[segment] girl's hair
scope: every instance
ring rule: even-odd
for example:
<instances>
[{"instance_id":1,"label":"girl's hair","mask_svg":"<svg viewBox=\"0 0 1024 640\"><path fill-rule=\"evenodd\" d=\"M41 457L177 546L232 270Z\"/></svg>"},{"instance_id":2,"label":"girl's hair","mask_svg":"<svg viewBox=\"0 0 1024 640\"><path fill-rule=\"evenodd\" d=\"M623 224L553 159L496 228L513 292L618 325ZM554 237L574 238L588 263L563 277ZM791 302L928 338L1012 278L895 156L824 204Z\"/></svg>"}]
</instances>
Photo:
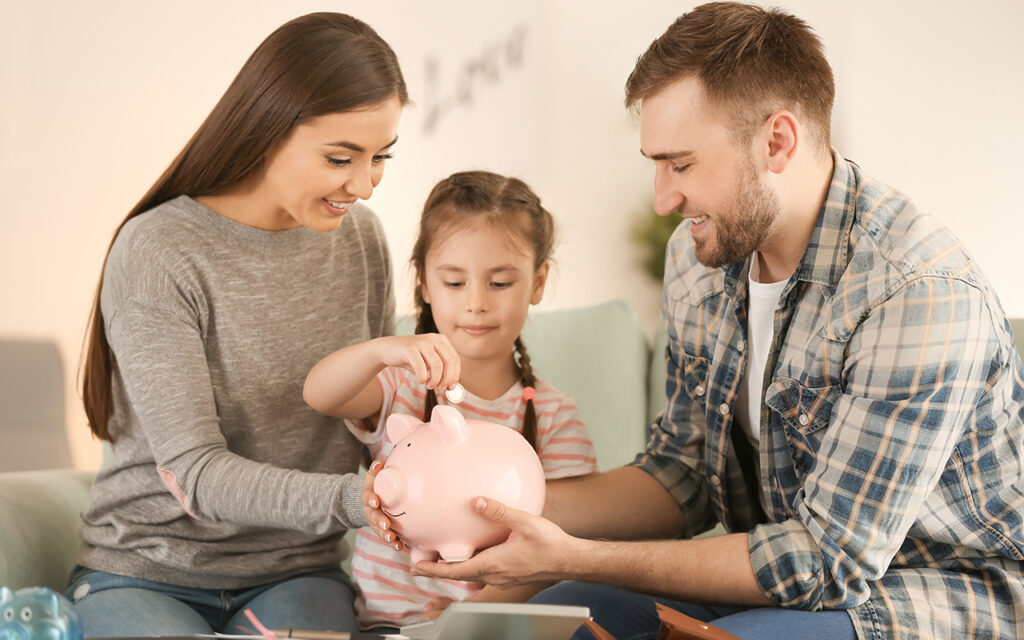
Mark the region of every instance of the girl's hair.
<instances>
[{"instance_id":1,"label":"girl's hair","mask_svg":"<svg viewBox=\"0 0 1024 640\"><path fill-rule=\"evenodd\" d=\"M370 107L396 97L403 105L408 103L407 89L394 52L370 26L346 14L321 12L309 14L287 22L268 36L253 52L218 103L171 164L118 226L114 238L129 219L179 195L200 196L221 194L257 175L276 146L298 125L324 115ZM112 412L111 357L100 306L103 279L102 270L89 319L82 371L83 401L91 430L97 438L114 441L107 425Z\"/></svg>"},{"instance_id":2,"label":"girl's hair","mask_svg":"<svg viewBox=\"0 0 1024 640\"><path fill-rule=\"evenodd\" d=\"M431 307L423 298L422 287L425 280L425 264L427 253L438 237L448 236L454 230L480 222L504 231L512 241L533 255L535 271L551 258L555 236L554 223L551 214L543 208L537 195L521 180L483 171L468 171L454 174L438 183L427 198L421 218L419 232L412 254L411 263L415 270L417 283L415 297L417 312L416 333L437 333ZM517 337L515 344L521 381L524 387L534 387L536 383L529 356L521 337ZM537 431L536 413L533 400L528 398L522 432L527 441L536 449ZM427 390L423 420L429 420L432 409L437 403L435 391Z\"/></svg>"}]
</instances>

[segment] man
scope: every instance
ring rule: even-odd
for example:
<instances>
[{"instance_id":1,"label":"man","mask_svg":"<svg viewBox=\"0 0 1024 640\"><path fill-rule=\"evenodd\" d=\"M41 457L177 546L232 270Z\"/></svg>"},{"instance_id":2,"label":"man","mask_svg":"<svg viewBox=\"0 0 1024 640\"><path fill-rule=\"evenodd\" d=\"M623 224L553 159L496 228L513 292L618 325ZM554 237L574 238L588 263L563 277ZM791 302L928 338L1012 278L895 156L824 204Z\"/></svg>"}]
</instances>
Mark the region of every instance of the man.
<instances>
[{"instance_id":1,"label":"man","mask_svg":"<svg viewBox=\"0 0 1024 640\"><path fill-rule=\"evenodd\" d=\"M545 520L479 498L482 514L513 527L511 540L460 564L420 563L424 574L503 585L571 579L542 593L535 602L589 605L596 620L618 638L655 637L655 600L745 638L899 638L1013 637L1024 616L1024 464L1024 371L996 295L956 239L901 194L869 177L829 148L833 79L819 40L803 21L779 11L732 3L712 3L681 16L640 58L626 85L626 106L640 106L641 150L655 165L655 209L686 218L669 243L663 308L668 336L667 409L652 426L647 450L626 468L550 486ZM688 539L721 521L730 533L709 539Z\"/></svg>"}]
</instances>

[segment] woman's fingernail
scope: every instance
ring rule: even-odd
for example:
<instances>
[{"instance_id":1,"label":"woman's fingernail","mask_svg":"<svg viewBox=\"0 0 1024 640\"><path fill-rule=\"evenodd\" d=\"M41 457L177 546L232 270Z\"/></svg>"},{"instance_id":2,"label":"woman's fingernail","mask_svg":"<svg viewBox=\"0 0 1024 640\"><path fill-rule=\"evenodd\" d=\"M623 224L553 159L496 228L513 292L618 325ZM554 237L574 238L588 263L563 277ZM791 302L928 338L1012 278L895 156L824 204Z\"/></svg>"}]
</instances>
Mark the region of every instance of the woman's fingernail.
<instances>
[{"instance_id":1,"label":"woman's fingernail","mask_svg":"<svg viewBox=\"0 0 1024 640\"><path fill-rule=\"evenodd\" d=\"M371 498L369 502L370 506L377 509L378 505L377 501L375 498Z\"/></svg>"},{"instance_id":2,"label":"woman's fingernail","mask_svg":"<svg viewBox=\"0 0 1024 640\"><path fill-rule=\"evenodd\" d=\"M477 498L474 502L474 508L478 511L482 511L486 509L487 504L485 499L481 497L482 498Z\"/></svg>"}]
</instances>

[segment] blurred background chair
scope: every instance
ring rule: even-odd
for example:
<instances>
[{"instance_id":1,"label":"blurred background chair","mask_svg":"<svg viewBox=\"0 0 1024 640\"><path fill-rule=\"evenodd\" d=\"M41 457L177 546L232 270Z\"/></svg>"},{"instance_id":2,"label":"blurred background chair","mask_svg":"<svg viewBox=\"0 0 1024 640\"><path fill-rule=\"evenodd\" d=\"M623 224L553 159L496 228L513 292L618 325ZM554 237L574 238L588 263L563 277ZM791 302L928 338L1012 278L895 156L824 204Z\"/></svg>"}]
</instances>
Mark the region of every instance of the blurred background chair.
<instances>
[{"instance_id":1,"label":"blurred background chair","mask_svg":"<svg viewBox=\"0 0 1024 640\"><path fill-rule=\"evenodd\" d=\"M73 470L66 430L64 368L57 344L47 341L0 339L0 491L0 585L16 589L27 586L47 586L62 592L77 551L79 514L88 504L93 472Z\"/></svg>"},{"instance_id":2,"label":"blurred background chair","mask_svg":"<svg viewBox=\"0 0 1024 640\"><path fill-rule=\"evenodd\" d=\"M54 342L8 339L0 339L0 472L68 467L72 464L65 422L65 391L63 363L58 346Z\"/></svg>"}]
</instances>

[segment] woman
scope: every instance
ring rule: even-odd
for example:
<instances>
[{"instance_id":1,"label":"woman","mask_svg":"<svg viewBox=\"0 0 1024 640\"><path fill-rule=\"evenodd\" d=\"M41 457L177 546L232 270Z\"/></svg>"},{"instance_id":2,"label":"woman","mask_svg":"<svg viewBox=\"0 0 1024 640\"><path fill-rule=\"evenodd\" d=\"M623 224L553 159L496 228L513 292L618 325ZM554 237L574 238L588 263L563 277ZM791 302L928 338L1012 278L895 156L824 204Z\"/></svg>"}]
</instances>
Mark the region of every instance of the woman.
<instances>
[{"instance_id":1,"label":"woman","mask_svg":"<svg viewBox=\"0 0 1024 640\"><path fill-rule=\"evenodd\" d=\"M345 14L315 13L285 23L258 47L193 138L120 226L109 250L93 309L83 374L83 396L92 431L113 446L92 488L92 506L83 516L83 545L68 593L83 617L86 636L188 635L211 632L250 633L269 627L356 631L351 583L339 567L341 538L347 528L365 525L358 468L361 446L339 423L308 408L301 399L304 376L316 361L339 346L393 333L394 311L390 261L379 220L355 201L371 197L395 142L400 111L409 98L394 52L369 26Z\"/></svg>"}]
</instances>

